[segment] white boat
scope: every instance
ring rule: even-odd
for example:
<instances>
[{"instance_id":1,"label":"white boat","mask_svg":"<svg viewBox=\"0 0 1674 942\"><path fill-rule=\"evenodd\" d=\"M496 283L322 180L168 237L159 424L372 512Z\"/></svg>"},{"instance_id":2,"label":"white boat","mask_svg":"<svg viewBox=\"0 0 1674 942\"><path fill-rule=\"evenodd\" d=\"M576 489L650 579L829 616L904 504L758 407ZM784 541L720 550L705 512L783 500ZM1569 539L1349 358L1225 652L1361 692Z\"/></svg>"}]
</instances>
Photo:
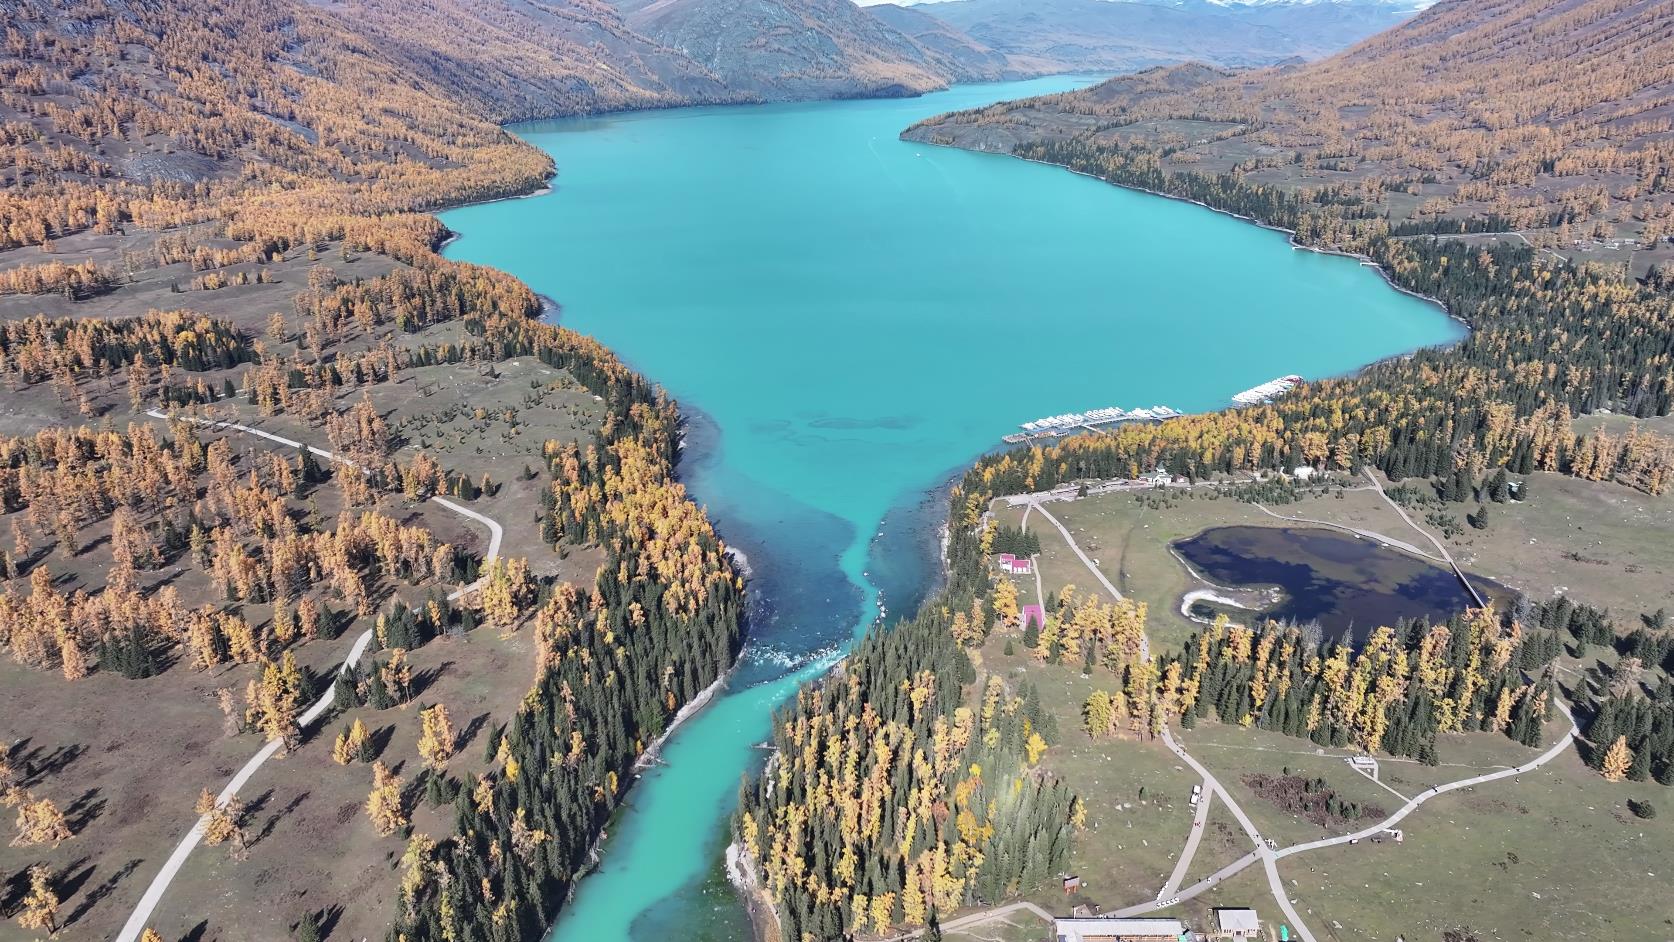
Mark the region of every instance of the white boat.
<instances>
[{"instance_id":1,"label":"white boat","mask_svg":"<svg viewBox=\"0 0 1674 942\"><path fill-rule=\"evenodd\" d=\"M1305 380L1299 375L1292 374L1269 381L1231 396L1233 402L1246 406L1264 403L1286 393Z\"/></svg>"}]
</instances>

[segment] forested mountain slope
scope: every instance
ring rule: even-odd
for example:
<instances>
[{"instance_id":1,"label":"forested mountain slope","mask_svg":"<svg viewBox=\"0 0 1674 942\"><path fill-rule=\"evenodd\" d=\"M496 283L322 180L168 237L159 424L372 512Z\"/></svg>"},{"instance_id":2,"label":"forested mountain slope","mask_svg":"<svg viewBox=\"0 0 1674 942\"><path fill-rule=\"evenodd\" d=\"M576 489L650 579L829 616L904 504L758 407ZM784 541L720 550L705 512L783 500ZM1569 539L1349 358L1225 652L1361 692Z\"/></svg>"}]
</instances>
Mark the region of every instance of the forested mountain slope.
<instances>
[{"instance_id":1,"label":"forested mountain slope","mask_svg":"<svg viewBox=\"0 0 1674 942\"><path fill-rule=\"evenodd\" d=\"M1674 483L1674 441L1634 423L1576 423L1577 415L1607 411L1645 418L1674 411L1674 278L1629 279L1621 265L1572 264L1499 229L1513 216L1555 231L1582 221L1633 227L1655 254L1669 251L1656 222L1668 207L1669 61L1674 7L1621 0L1458 1L1325 62L1239 75L1196 64L1119 79L1079 92L942 116L906 131L911 139L1015 154L1287 228L1301 246L1361 255L1400 288L1437 301L1472 328L1464 341L1375 364L1354 375L1306 383L1269 403L1086 434L984 455L962 478L949 503L949 589L888 636L869 638L840 672L810 686L778 716L776 764L746 787L736 832L788 934L877 933L934 925L939 912L1047 892L1062 841L1087 821L1082 804L971 802L993 786L990 770L1060 789L1045 762L1055 745L1012 670L974 683L965 650L997 631L1009 647L1026 621L1004 576L989 590L983 563L999 546L988 514L993 498L1166 469L1191 480L1298 470L1381 473L1390 479L1468 480L1545 471L1662 494ZM1612 781L1631 773L1674 784L1674 732L1666 686L1559 677L1550 665L1570 613L1473 611L1444 625L1383 626L1359 642L1317 642L1288 627L1213 624L1175 653L1138 645L1145 608L1052 615L1021 636L1036 662L1078 664L1116 689L1089 699L1082 717L1093 735L1150 736L1209 717L1362 750L1433 758L1439 737L1490 729L1534 745L1558 695L1592 718L1584 754ZM1665 615L1646 616L1656 636L1622 637L1595 611L1593 639L1635 659L1666 660ZM1410 213L1394 232L1387 214L1412 207L1415 195L1448 201L1447 212ZM1444 237L1463 227L1479 231L1472 243ZM1094 855L1124 852L1103 836Z\"/></svg>"},{"instance_id":2,"label":"forested mountain slope","mask_svg":"<svg viewBox=\"0 0 1674 942\"><path fill-rule=\"evenodd\" d=\"M917 133L973 146L1004 149L1022 140L1077 141L1096 147L1147 146L1161 152L1161 168L1236 173L1241 180L1295 189L1340 187L1376 202L1411 229L1550 230L1543 244L1573 249L1575 240L1637 239L1652 248L1674 215L1674 6L1648 0L1446 0L1406 24L1317 63L1230 76L1190 66L1120 78L1085 91L937 119Z\"/></svg>"},{"instance_id":3,"label":"forested mountain slope","mask_svg":"<svg viewBox=\"0 0 1674 942\"><path fill-rule=\"evenodd\" d=\"M912 39L941 70L963 81L994 80L1033 73L1019 63L1014 64L1009 57L983 44L949 23L931 14L926 6L901 6L890 2L866 7L865 12Z\"/></svg>"},{"instance_id":4,"label":"forested mountain slope","mask_svg":"<svg viewBox=\"0 0 1674 942\"><path fill-rule=\"evenodd\" d=\"M597 59L547 62L507 34L474 48L443 7L360 31L339 12L287 1L91 2L0 5L0 369L6 385L0 432L0 797L31 810L0 851L6 932L114 939L132 912L168 938L286 937L305 921L354 938L535 938L545 929L625 790L635 763L678 711L727 670L740 645L742 585L709 522L676 480L678 409L595 341L540 321L540 300L513 277L436 255L444 229L425 209L537 189L553 169L548 158L493 124L596 72ZM135 907L201 813L211 834L148 914ZM215 806L228 777L275 738L284 744L231 805ZM646 104L645 87L624 80L600 100L578 92L562 108ZM460 60L429 68L413 63L452 37ZM297 724L317 696L327 696L325 722ZM472 64L502 52L504 71ZM340 677L347 654L368 653Z\"/></svg>"},{"instance_id":5,"label":"forested mountain slope","mask_svg":"<svg viewBox=\"0 0 1674 942\"><path fill-rule=\"evenodd\" d=\"M730 88L769 98L822 98L917 94L945 86L955 76L942 72L921 47L879 19L870 16L848 0L618 0L630 26L665 45L680 50L717 75Z\"/></svg>"},{"instance_id":6,"label":"forested mountain slope","mask_svg":"<svg viewBox=\"0 0 1674 942\"><path fill-rule=\"evenodd\" d=\"M322 0L317 6L341 18L408 73L428 78L471 104L476 113L501 121L587 112L754 99L751 91L728 87L699 63L628 28L615 8L598 0Z\"/></svg>"},{"instance_id":7,"label":"forested mountain slope","mask_svg":"<svg viewBox=\"0 0 1674 942\"><path fill-rule=\"evenodd\" d=\"M1330 53L1402 21L1414 12L1410 7L1382 3L1346 2L1246 5L1190 0L1174 3L1121 0L955 0L917 6L1010 58L1016 66L1044 70L1127 71L1190 60L1230 67L1266 66L1294 57L1313 58Z\"/></svg>"}]
</instances>

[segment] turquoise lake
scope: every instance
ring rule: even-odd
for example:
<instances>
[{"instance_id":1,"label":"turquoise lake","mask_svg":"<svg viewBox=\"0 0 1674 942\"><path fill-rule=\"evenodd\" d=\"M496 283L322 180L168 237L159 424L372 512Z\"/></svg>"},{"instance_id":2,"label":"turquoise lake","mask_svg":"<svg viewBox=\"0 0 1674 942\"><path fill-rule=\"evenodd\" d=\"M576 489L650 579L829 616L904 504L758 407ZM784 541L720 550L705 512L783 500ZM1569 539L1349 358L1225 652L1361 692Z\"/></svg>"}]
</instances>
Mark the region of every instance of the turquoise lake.
<instances>
[{"instance_id":1,"label":"turquoise lake","mask_svg":"<svg viewBox=\"0 0 1674 942\"><path fill-rule=\"evenodd\" d=\"M553 932L558 940L737 939L749 926L720 871L726 828L741 774L759 764L772 710L887 610L908 610L933 587L945 482L1026 419L1110 405L1216 409L1233 393L1283 374L1338 375L1380 358L1457 339L1463 329L1433 306L1395 291L1355 260L1293 250L1285 237L1198 207L1120 189L1057 168L898 141L904 127L933 114L1081 86L1086 78L965 86L915 99L671 110L523 125L512 130L554 155L559 171L550 194L450 210L442 220L459 235L446 254L510 271L561 305L560 323L598 338L678 398L689 420L682 477L751 566L750 642L727 692L673 735L661 764L637 782L610 833L600 869L584 881Z\"/></svg>"}]
</instances>

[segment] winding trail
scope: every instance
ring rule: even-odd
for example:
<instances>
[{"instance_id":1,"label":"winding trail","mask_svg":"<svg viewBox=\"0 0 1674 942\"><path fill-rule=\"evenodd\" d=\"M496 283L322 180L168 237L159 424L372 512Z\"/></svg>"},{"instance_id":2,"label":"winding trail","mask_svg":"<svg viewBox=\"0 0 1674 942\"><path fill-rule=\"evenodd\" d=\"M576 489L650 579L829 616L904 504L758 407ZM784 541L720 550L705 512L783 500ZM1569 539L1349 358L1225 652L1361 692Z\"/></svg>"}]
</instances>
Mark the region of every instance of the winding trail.
<instances>
[{"instance_id":1,"label":"winding trail","mask_svg":"<svg viewBox=\"0 0 1674 942\"><path fill-rule=\"evenodd\" d=\"M1379 495L1410 527L1428 540L1436 549L1441 558L1452 567L1460 581L1470 593L1480 607L1488 607L1488 604L1471 583L1466 574L1441 542L1428 531L1418 526L1398 503L1389 497L1371 469L1367 468L1363 474L1370 482Z\"/></svg>"},{"instance_id":2,"label":"winding trail","mask_svg":"<svg viewBox=\"0 0 1674 942\"><path fill-rule=\"evenodd\" d=\"M1030 507L1044 516L1060 533L1069 547L1098 581L1114 599L1120 601L1125 597L1111 582L1078 545L1068 530L1038 501L1030 500ZM1141 632L1139 656L1141 660L1149 660L1149 646L1148 637Z\"/></svg>"},{"instance_id":3,"label":"winding trail","mask_svg":"<svg viewBox=\"0 0 1674 942\"><path fill-rule=\"evenodd\" d=\"M1158 895L1159 900L1173 897L1184 879L1204 834L1208 816L1215 792L1212 782L1206 778L1203 784L1203 790L1199 797L1186 843L1182 851L1173 871Z\"/></svg>"},{"instance_id":4,"label":"winding trail","mask_svg":"<svg viewBox=\"0 0 1674 942\"><path fill-rule=\"evenodd\" d=\"M1040 562L1040 553L1031 555L1031 561L1037 593L1037 602L1044 613L1046 600L1043 585ZM1028 520L1031 512L1034 508L1033 504L1026 506L1020 522L1020 531L1027 534Z\"/></svg>"},{"instance_id":5,"label":"winding trail","mask_svg":"<svg viewBox=\"0 0 1674 942\"><path fill-rule=\"evenodd\" d=\"M1427 801L1442 794L1526 773L1547 764L1569 749L1580 733L1572 714L1561 702L1554 701L1554 705L1570 723L1570 728L1559 741L1535 759L1522 765L1469 777L1430 788L1409 800L1401 808L1378 823L1351 834L1288 846L1276 851L1268 848L1239 809L1229 801L1229 806L1258 846L1256 850L1192 885L1163 898L1187 899L1204 892L1260 860L1269 871L1269 880L1281 905L1304 939L1311 938L1303 924L1295 916L1277 878L1276 861L1305 852L1367 839L1394 827ZM1159 901L1138 904L1113 912L1116 917L1134 916L1162 908ZM1202 768L1165 730L1163 738L1172 750L1195 769ZM1226 791L1217 782L1214 789L1227 801Z\"/></svg>"},{"instance_id":6,"label":"winding trail","mask_svg":"<svg viewBox=\"0 0 1674 942\"><path fill-rule=\"evenodd\" d=\"M1206 788L1186 844L1173 873L1155 900L1114 911L1106 915L1119 918L1155 911L1204 892L1259 861L1264 869L1274 897L1301 942L1317 942L1287 895L1277 869L1278 860L1301 853L1369 838L1394 827L1427 801L1442 794L1523 774L1545 765L1568 750L1581 733L1572 713L1561 701L1554 699L1553 706L1563 713L1570 727L1557 743L1529 763L1465 778L1426 789L1379 823L1350 834L1274 849L1268 845L1256 826L1212 773L1185 750L1165 725L1160 735L1166 746L1203 778ZM1191 886L1176 891L1201 839L1211 794L1220 796L1256 849ZM1372 486L1409 526L1429 540L1479 604L1486 604L1440 541L1416 525L1398 504L1389 498L1376 478L1368 471ZM1036 509L1053 524L1092 574L1119 600L1122 596L1077 544L1067 529L1035 499L1030 499L1024 515ZM961 926L1016 909L1015 904L957 920ZM1429 557L1411 546L1368 531L1363 534ZM1148 656L1148 639L1142 635L1142 656Z\"/></svg>"},{"instance_id":7,"label":"winding trail","mask_svg":"<svg viewBox=\"0 0 1674 942\"><path fill-rule=\"evenodd\" d=\"M201 816L174 849L137 904L129 918L115 938L115 942L137 942L171 882L202 838L207 824L207 816ZM153 408L145 414L157 419L185 421L216 429L244 432L287 447L302 449L338 464L358 469L358 465L329 451L245 425L187 417L173 417ZM266 743L229 781L216 798L217 807L223 806L238 794L265 762L279 751L283 740L273 739ZM488 527L490 537L483 561L491 562L497 558L503 538L503 527L495 520L441 496L432 496L428 500ZM305 731L330 711L335 693L330 689L298 718L298 726ZM367 629L356 638L338 673L345 674L358 663L373 639L373 629ZM454 601L480 588L486 580L486 576L449 594L448 601Z\"/></svg>"},{"instance_id":8,"label":"winding trail","mask_svg":"<svg viewBox=\"0 0 1674 942\"><path fill-rule=\"evenodd\" d=\"M1253 503L1254 507L1266 514L1277 519L1329 528L1374 540L1425 559L1438 562L1446 562L1444 558L1422 550L1410 543L1390 537L1381 533L1317 519L1280 514L1258 503Z\"/></svg>"}]
</instances>

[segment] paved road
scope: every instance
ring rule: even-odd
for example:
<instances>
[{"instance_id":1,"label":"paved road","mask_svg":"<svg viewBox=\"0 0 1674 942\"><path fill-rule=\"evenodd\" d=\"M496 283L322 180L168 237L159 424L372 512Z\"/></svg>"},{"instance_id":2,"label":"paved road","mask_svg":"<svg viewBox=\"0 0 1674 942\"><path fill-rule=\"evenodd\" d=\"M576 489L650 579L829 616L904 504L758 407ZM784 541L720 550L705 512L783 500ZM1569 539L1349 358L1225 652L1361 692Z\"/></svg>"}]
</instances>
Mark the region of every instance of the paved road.
<instances>
[{"instance_id":1,"label":"paved road","mask_svg":"<svg viewBox=\"0 0 1674 942\"><path fill-rule=\"evenodd\" d=\"M940 927L943 932L961 930L1002 918L1019 911L1028 911L1050 924L1054 921L1055 917L1034 903L1023 901L1009 904L940 923ZM927 929L920 929L881 940L881 942L902 942L922 936Z\"/></svg>"},{"instance_id":2,"label":"paved road","mask_svg":"<svg viewBox=\"0 0 1674 942\"><path fill-rule=\"evenodd\" d=\"M1303 523L1335 529L1380 542L1425 559L1436 561L1445 561L1442 557L1422 550L1410 543L1390 537L1384 534L1323 520L1279 514L1256 502L1255 507L1268 515L1281 520Z\"/></svg>"},{"instance_id":3,"label":"paved road","mask_svg":"<svg viewBox=\"0 0 1674 942\"><path fill-rule=\"evenodd\" d=\"M1190 866L1206 829L1207 818L1213 801L1214 790L1213 783L1206 778L1203 783L1203 790L1199 798L1186 843L1171 875L1158 895L1158 899L1167 899L1175 895Z\"/></svg>"},{"instance_id":4,"label":"paved road","mask_svg":"<svg viewBox=\"0 0 1674 942\"><path fill-rule=\"evenodd\" d=\"M1124 597L1079 546L1070 533L1057 519L1038 502L1031 501L1031 507L1043 515L1062 535L1067 544L1086 567L1113 598L1120 600ZM1141 634L1139 658L1144 661L1149 658L1148 636Z\"/></svg>"},{"instance_id":5,"label":"paved road","mask_svg":"<svg viewBox=\"0 0 1674 942\"><path fill-rule=\"evenodd\" d=\"M1368 468L1363 474L1368 478L1379 495L1411 528L1426 538L1436 549L1441 558L1451 566L1462 583L1481 607L1488 607L1487 603L1470 582L1466 574L1441 542L1426 530L1420 527L1409 517L1404 508L1388 496L1372 470Z\"/></svg>"},{"instance_id":6,"label":"paved road","mask_svg":"<svg viewBox=\"0 0 1674 942\"><path fill-rule=\"evenodd\" d=\"M1263 863L1271 890L1282 911L1302 942L1317 942L1291 903L1279 877L1275 863L1274 852L1270 850L1254 824L1244 811L1209 770L1188 753L1173 737L1165 726L1162 735L1165 744L1205 779L1225 803L1256 848L1255 855Z\"/></svg>"},{"instance_id":7,"label":"paved road","mask_svg":"<svg viewBox=\"0 0 1674 942\"><path fill-rule=\"evenodd\" d=\"M1040 562L1040 553L1031 555L1032 568L1037 591L1037 602L1041 607L1044 618L1045 604L1045 597ZM1020 528L1022 532L1027 533L1028 518L1035 506L1031 504L1026 506L1020 522Z\"/></svg>"},{"instance_id":8,"label":"paved road","mask_svg":"<svg viewBox=\"0 0 1674 942\"><path fill-rule=\"evenodd\" d=\"M114 942L137 942L172 880L202 838L208 817L200 817L173 851L136 906L132 914L116 937ZM282 740L275 739L266 743L229 781L216 798L217 806L224 806L282 746ZM356 465L327 451L247 426L186 417L179 417L195 424L248 433L288 447L303 448L323 458L351 467ZM443 497L435 496L429 500L489 527L490 538L484 561L496 560L503 538L503 528L498 522ZM334 691L329 690L298 718L298 726L305 730L331 710ZM356 638L339 672L344 674L357 664L374 636L369 628ZM448 600L453 601L480 588L486 577L450 593ZM146 414L159 419L172 418L154 408Z\"/></svg>"},{"instance_id":9,"label":"paved road","mask_svg":"<svg viewBox=\"0 0 1674 942\"><path fill-rule=\"evenodd\" d=\"M1445 793L1526 773L1548 763L1569 749L1575 738L1580 735L1571 712L1562 703L1554 703L1570 722L1571 727L1557 743L1534 760L1519 766L1458 780L1433 787L1411 799L1397 811L1375 825L1352 834L1289 846L1277 852L1275 856L1281 858L1324 847L1345 844L1352 840L1368 838L1395 826L1426 801Z\"/></svg>"},{"instance_id":10,"label":"paved road","mask_svg":"<svg viewBox=\"0 0 1674 942\"><path fill-rule=\"evenodd\" d=\"M1302 938L1312 937L1291 908L1276 871L1277 860L1309 851L1366 839L1394 827L1425 802L1442 794L1526 773L1550 762L1568 750L1580 733L1572 714L1564 704L1555 702L1554 706L1569 720L1571 728L1556 744L1533 760L1520 766L1469 777L1434 787L1409 800L1397 811L1376 824L1355 833L1286 847L1277 851L1270 851L1256 833L1253 826L1217 783L1214 790L1224 799L1259 848L1202 880L1176 892L1163 895L1163 899L1188 899L1208 890L1258 861L1263 863L1277 899ZM1111 913L1115 917L1133 916L1163 908L1156 900L1128 907ZM1180 757L1195 769L1202 768L1165 730L1164 740Z\"/></svg>"}]
</instances>

